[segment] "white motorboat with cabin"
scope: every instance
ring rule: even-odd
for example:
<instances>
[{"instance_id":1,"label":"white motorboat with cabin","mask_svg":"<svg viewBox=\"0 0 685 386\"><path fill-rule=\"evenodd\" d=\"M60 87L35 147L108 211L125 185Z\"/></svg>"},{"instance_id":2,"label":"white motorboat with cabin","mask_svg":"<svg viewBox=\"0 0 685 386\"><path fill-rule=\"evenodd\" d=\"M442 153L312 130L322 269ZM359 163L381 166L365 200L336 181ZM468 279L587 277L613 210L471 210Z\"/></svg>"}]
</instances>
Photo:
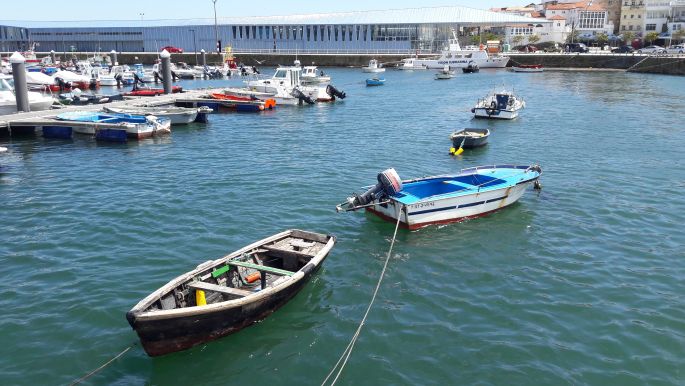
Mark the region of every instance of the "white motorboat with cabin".
<instances>
[{"instance_id":1,"label":"white motorboat with cabin","mask_svg":"<svg viewBox=\"0 0 685 386\"><path fill-rule=\"evenodd\" d=\"M462 68L466 67L473 62L481 68L504 68L509 61L509 57L488 54L484 47L475 49L462 49L459 44L456 33L452 30L453 38L449 40L447 49L443 50L440 57L430 59L414 58L402 59L402 65L398 68L411 69L423 66L430 69L440 69L447 65L453 68ZM408 67L411 62L411 68Z\"/></svg>"},{"instance_id":2,"label":"white motorboat with cabin","mask_svg":"<svg viewBox=\"0 0 685 386\"><path fill-rule=\"evenodd\" d=\"M376 73L385 72L385 68L382 67L382 63L380 65L376 59L371 59L369 62L368 66L362 67L362 71L366 73Z\"/></svg>"},{"instance_id":3,"label":"white motorboat with cabin","mask_svg":"<svg viewBox=\"0 0 685 386\"><path fill-rule=\"evenodd\" d=\"M13 82L12 77L0 73L0 115L11 114L17 112L16 103L16 98L12 84ZM53 97L44 95L40 93L28 91L29 107L31 111L41 111L50 109L54 101Z\"/></svg>"},{"instance_id":4,"label":"white motorboat with cabin","mask_svg":"<svg viewBox=\"0 0 685 386\"><path fill-rule=\"evenodd\" d=\"M502 90L498 92L494 92L486 97L479 99L475 107L471 110L474 114L476 118L499 119L505 119L510 120L515 118L519 115L519 111L525 107L525 101L513 93L513 91Z\"/></svg>"},{"instance_id":5,"label":"white motorboat with cabin","mask_svg":"<svg viewBox=\"0 0 685 386\"><path fill-rule=\"evenodd\" d=\"M258 78L253 80L247 81L247 85L250 90L275 95L279 94L292 95L295 90L299 90L300 92L314 101L321 102L326 102L333 101L337 98L343 99L346 97L345 93L338 90L330 84L315 84L303 85L300 80L300 75L303 68L292 66L282 66L277 68L276 72L271 78L263 79Z\"/></svg>"},{"instance_id":6,"label":"white motorboat with cabin","mask_svg":"<svg viewBox=\"0 0 685 386\"><path fill-rule=\"evenodd\" d=\"M316 66L303 66L302 71L300 79L301 83L305 84L309 84L324 83L330 82L331 78L329 75L324 74L323 70L319 71Z\"/></svg>"},{"instance_id":7,"label":"white motorboat with cabin","mask_svg":"<svg viewBox=\"0 0 685 386\"><path fill-rule=\"evenodd\" d=\"M425 64L421 64L417 63L418 58L405 58L404 60L403 58L401 64L400 64L396 67L401 70L426 70L427 66Z\"/></svg>"}]
</instances>

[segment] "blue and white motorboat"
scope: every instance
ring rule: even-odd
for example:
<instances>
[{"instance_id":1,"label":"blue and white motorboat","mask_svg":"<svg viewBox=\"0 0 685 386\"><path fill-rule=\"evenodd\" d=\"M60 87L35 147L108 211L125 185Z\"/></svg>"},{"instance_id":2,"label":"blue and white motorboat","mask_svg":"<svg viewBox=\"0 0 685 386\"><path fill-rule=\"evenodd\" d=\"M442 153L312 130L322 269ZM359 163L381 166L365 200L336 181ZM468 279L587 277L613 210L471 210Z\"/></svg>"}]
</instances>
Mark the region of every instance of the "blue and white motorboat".
<instances>
[{"instance_id":1,"label":"blue and white motorboat","mask_svg":"<svg viewBox=\"0 0 685 386\"><path fill-rule=\"evenodd\" d=\"M516 95L511 91L502 90L498 92L494 92L484 98L480 99L471 111L476 118L499 119L505 119L510 120L518 117L520 110L526 107L526 103L522 98Z\"/></svg>"},{"instance_id":2,"label":"blue and white motorboat","mask_svg":"<svg viewBox=\"0 0 685 386\"><path fill-rule=\"evenodd\" d=\"M402 181L394 169L388 169L378 175L378 184L362 194L356 194L350 197L343 203L337 206L337 211L352 211L364 209L386 220L395 222L399 220L403 226L412 230L435 224L445 224L483 216L512 204L521 198L530 184L537 189L541 188L538 180L543 170L537 165L495 165L464 169L456 175L435 176Z\"/></svg>"},{"instance_id":3,"label":"blue and white motorboat","mask_svg":"<svg viewBox=\"0 0 685 386\"><path fill-rule=\"evenodd\" d=\"M366 79L366 85L369 86L380 86L384 84L385 82L385 78L379 78L378 77L374 78Z\"/></svg>"},{"instance_id":4,"label":"blue and white motorboat","mask_svg":"<svg viewBox=\"0 0 685 386\"><path fill-rule=\"evenodd\" d=\"M57 115L56 119L60 121L77 122L81 124L71 126L73 132L77 133L95 135L96 139L119 141L124 141L128 138L141 139L163 134L171 133L170 127L171 123L169 119L147 116L127 114L106 113L86 111L78 111L64 113Z\"/></svg>"}]
</instances>

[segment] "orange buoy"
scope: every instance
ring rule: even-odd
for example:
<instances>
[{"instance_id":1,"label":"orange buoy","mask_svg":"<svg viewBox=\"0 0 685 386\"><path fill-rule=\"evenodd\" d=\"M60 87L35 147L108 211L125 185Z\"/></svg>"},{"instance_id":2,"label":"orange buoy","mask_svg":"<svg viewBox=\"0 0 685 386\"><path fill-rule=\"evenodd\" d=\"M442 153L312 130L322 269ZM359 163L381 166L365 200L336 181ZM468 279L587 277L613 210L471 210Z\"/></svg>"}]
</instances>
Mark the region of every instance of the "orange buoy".
<instances>
[{"instance_id":1,"label":"orange buoy","mask_svg":"<svg viewBox=\"0 0 685 386\"><path fill-rule=\"evenodd\" d=\"M248 283L253 283L261 278L261 276L260 272L254 272L246 277L247 284Z\"/></svg>"},{"instance_id":2,"label":"orange buoy","mask_svg":"<svg viewBox=\"0 0 685 386\"><path fill-rule=\"evenodd\" d=\"M275 99L270 98L265 100L265 108L272 109L276 106L276 102Z\"/></svg>"}]
</instances>

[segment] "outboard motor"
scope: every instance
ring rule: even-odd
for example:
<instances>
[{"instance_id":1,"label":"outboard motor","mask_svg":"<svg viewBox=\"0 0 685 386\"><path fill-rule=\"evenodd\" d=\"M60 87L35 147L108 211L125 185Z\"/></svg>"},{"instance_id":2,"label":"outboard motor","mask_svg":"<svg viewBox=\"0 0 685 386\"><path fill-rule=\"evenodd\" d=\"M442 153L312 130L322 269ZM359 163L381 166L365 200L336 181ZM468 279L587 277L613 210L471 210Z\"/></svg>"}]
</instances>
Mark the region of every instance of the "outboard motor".
<instances>
[{"instance_id":1,"label":"outboard motor","mask_svg":"<svg viewBox=\"0 0 685 386\"><path fill-rule=\"evenodd\" d=\"M326 88L326 93L334 99L336 98L345 99L347 94L338 90L333 86L329 84Z\"/></svg>"},{"instance_id":2,"label":"outboard motor","mask_svg":"<svg viewBox=\"0 0 685 386\"><path fill-rule=\"evenodd\" d=\"M134 83L140 83L142 85L146 84L145 83L139 76L138 74L134 72L133 75L134 79Z\"/></svg>"},{"instance_id":3,"label":"outboard motor","mask_svg":"<svg viewBox=\"0 0 685 386\"><path fill-rule=\"evenodd\" d=\"M295 88L291 93L292 96L299 99L300 102L303 102L311 105L316 103L307 95L297 88Z\"/></svg>"},{"instance_id":4,"label":"outboard motor","mask_svg":"<svg viewBox=\"0 0 685 386\"><path fill-rule=\"evenodd\" d=\"M360 195L356 194L350 197L343 203L339 204L336 208L337 212L344 211L353 211L367 206L376 200L380 200L394 195L398 193L402 190L402 181L393 167L382 172L377 175L378 184Z\"/></svg>"},{"instance_id":5,"label":"outboard motor","mask_svg":"<svg viewBox=\"0 0 685 386\"><path fill-rule=\"evenodd\" d=\"M123 80L123 75L121 73L117 73L114 77L117 83L117 88L120 88Z\"/></svg>"}]
</instances>

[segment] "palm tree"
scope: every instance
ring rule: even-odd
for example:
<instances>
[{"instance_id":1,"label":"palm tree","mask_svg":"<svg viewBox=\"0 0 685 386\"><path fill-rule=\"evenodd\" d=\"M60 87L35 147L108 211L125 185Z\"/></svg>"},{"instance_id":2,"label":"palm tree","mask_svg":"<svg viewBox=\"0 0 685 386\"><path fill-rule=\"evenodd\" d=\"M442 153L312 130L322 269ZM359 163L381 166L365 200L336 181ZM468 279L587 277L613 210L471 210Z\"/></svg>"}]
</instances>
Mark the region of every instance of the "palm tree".
<instances>
[{"instance_id":1,"label":"palm tree","mask_svg":"<svg viewBox=\"0 0 685 386\"><path fill-rule=\"evenodd\" d=\"M531 44L535 44L540 41L541 37L539 35L535 34L528 37L528 42Z\"/></svg>"},{"instance_id":2,"label":"palm tree","mask_svg":"<svg viewBox=\"0 0 685 386\"><path fill-rule=\"evenodd\" d=\"M520 44L524 39L525 38L521 35L515 35L515 36L511 38L512 43L516 46L520 45Z\"/></svg>"}]
</instances>

